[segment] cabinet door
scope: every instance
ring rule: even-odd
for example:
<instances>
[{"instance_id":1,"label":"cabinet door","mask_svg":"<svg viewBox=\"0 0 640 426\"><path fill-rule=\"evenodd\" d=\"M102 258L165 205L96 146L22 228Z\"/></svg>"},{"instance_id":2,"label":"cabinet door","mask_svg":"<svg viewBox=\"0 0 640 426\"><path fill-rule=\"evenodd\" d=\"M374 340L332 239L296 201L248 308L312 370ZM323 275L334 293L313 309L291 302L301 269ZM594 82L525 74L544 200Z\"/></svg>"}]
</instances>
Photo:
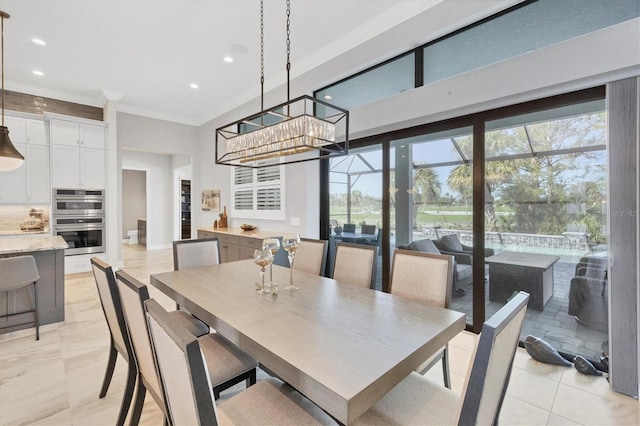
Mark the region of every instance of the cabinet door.
<instances>
[{"instance_id":1,"label":"cabinet door","mask_svg":"<svg viewBox=\"0 0 640 426\"><path fill-rule=\"evenodd\" d=\"M105 127L96 125L81 123L80 126L80 134L81 146L85 148L105 149Z\"/></svg>"},{"instance_id":2,"label":"cabinet door","mask_svg":"<svg viewBox=\"0 0 640 426\"><path fill-rule=\"evenodd\" d=\"M53 167L52 180L52 188L81 188L80 176L79 147L77 146L53 145L51 150L52 154L52 163Z\"/></svg>"},{"instance_id":3,"label":"cabinet door","mask_svg":"<svg viewBox=\"0 0 640 426\"><path fill-rule=\"evenodd\" d=\"M83 188L98 189L104 189L106 182L105 173L106 169L105 164L105 151L100 149L83 149L80 150L80 158L81 184Z\"/></svg>"},{"instance_id":4,"label":"cabinet door","mask_svg":"<svg viewBox=\"0 0 640 426\"><path fill-rule=\"evenodd\" d=\"M0 173L0 202L5 203L24 203L26 198L26 157L26 145L14 143L15 148L25 157L25 162L17 169Z\"/></svg>"},{"instance_id":5,"label":"cabinet door","mask_svg":"<svg viewBox=\"0 0 640 426\"><path fill-rule=\"evenodd\" d=\"M26 181L27 185L26 200L29 203L41 203L48 204L50 199L50 158L49 147L41 145L27 145L27 159L26 163L27 169Z\"/></svg>"},{"instance_id":6,"label":"cabinet door","mask_svg":"<svg viewBox=\"0 0 640 426\"><path fill-rule=\"evenodd\" d=\"M239 260L253 259L253 255L255 250L253 247L243 246L238 246L239 252Z\"/></svg>"},{"instance_id":7,"label":"cabinet door","mask_svg":"<svg viewBox=\"0 0 640 426\"><path fill-rule=\"evenodd\" d=\"M51 143L55 145L64 145L78 147L79 145L80 134L79 129L79 123L62 120L51 120Z\"/></svg>"},{"instance_id":8,"label":"cabinet door","mask_svg":"<svg viewBox=\"0 0 640 426\"><path fill-rule=\"evenodd\" d=\"M25 129L26 133L26 140L29 145L39 145L48 146L49 144L46 133L46 126L44 121L27 119L25 123L26 125Z\"/></svg>"},{"instance_id":9,"label":"cabinet door","mask_svg":"<svg viewBox=\"0 0 640 426\"><path fill-rule=\"evenodd\" d=\"M13 144L22 144L26 143L25 128L25 119L19 117L5 116L5 125L9 131L9 137Z\"/></svg>"}]
</instances>

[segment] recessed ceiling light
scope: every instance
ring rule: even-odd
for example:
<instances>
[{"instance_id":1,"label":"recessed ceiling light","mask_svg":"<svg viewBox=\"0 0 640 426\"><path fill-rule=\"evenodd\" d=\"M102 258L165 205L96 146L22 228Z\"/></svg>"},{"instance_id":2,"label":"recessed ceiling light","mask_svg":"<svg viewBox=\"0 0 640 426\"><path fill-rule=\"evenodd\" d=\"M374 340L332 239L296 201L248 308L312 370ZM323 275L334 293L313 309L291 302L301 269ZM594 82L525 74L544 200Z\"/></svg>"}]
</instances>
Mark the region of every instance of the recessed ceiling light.
<instances>
[{"instance_id":1,"label":"recessed ceiling light","mask_svg":"<svg viewBox=\"0 0 640 426\"><path fill-rule=\"evenodd\" d=\"M45 46L46 44L46 42L44 40L36 38L33 38L32 41L33 43L41 46Z\"/></svg>"},{"instance_id":2,"label":"recessed ceiling light","mask_svg":"<svg viewBox=\"0 0 640 426\"><path fill-rule=\"evenodd\" d=\"M330 100L332 99L332 96L327 94L327 95L324 96L325 99Z\"/></svg>"},{"instance_id":3,"label":"recessed ceiling light","mask_svg":"<svg viewBox=\"0 0 640 426\"><path fill-rule=\"evenodd\" d=\"M37 76L44 76L44 73L41 71L37 70L33 70L33 74Z\"/></svg>"},{"instance_id":4,"label":"recessed ceiling light","mask_svg":"<svg viewBox=\"0 0 640 426\"><path fill-rule=\"evenodd\" d=\"M222 59L227 63L231 63L233 62L233 58L229 56L226 56Z\"/></svg>"},{"instance_id":5,"label":"recessed ceiling light","mask_svg":"<svg viewBox=\"0 0 640 426\"><path fill-rule=\"evenodd\" d=\"M191 83L190 86L190 88L194 89L198 89L199 87L200 86L196 83Z\"/></svg>"}]
</instances>

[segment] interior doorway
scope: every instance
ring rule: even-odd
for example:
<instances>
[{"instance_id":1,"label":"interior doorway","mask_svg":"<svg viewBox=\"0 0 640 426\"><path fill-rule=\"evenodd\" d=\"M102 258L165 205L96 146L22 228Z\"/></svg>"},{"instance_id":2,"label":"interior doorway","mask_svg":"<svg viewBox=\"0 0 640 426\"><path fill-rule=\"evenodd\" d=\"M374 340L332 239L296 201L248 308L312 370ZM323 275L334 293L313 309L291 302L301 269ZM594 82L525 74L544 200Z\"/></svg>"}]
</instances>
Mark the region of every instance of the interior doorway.
<instances>
[{"instance_id":1,"label":"interior doorway","mask_svg":"<svg viewBox=\"0 0 640 426\"><path fill-rule=\"evenodd\" d=\"M138 170L122 169L122 187L127 189L122 193L122 222L121 237L123 241L132 244L140 244L140 237L138 233L138 220L146 220L147 212L147 172L143 170Z\"/></svg>"}]
</instances>

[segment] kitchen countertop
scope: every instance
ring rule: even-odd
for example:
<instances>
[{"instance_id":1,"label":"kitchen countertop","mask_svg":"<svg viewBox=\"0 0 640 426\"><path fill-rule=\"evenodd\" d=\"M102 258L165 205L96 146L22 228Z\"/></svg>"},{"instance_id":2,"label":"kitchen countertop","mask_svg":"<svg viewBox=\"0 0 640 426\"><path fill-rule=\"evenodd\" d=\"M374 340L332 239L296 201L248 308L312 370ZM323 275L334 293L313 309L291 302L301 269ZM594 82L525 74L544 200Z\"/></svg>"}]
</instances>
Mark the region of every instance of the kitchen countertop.
<instances>
[{"instance_id":1,"label":"kitchen countertop","mask_svg":"<svg viewBox=\"0 0 640 426\"><path fill-rule=\"evenodd\" d=\"M47 234L51 235L50 234L50 229L45 229L47 230L42 230L26 231L18 230L0 231L0 236L16 236L23 235L27 236L32 235L37 235L42 234L43 236Z\"/></svg>"},{"instance_id":2,"label":"kitchen countertop","mask_svg":"<svg viewBox=\"0 0 640 426\"><path fill-rule=\"evenodd\" d=\"M0 255L5 254L40 251L56 250L60 250L68 248L68 245L61 236L45 236L39 237L31 236L20 238L20 237L0 239Z\"/></svg>"}]
</instances>

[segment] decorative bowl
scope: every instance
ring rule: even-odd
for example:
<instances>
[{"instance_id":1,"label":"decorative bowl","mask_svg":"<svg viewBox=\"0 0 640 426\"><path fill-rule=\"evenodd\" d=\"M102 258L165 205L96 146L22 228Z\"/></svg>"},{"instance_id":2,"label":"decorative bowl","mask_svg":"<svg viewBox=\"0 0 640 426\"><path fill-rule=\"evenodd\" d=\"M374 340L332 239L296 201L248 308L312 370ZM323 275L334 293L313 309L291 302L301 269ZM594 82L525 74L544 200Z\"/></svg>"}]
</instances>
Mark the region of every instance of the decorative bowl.
<instances>
[{"instance_id":1,"label":"decorative bowl","mask_svg":"<svg viewBox=\"0 0 640 426\"><path fill-rule=\"evenodd\" d=\"M246 231L251 231L256 229L257 227L253 225L249 224L243 224L239 227L243 230Z\"/></svg>"}]
</instances>

